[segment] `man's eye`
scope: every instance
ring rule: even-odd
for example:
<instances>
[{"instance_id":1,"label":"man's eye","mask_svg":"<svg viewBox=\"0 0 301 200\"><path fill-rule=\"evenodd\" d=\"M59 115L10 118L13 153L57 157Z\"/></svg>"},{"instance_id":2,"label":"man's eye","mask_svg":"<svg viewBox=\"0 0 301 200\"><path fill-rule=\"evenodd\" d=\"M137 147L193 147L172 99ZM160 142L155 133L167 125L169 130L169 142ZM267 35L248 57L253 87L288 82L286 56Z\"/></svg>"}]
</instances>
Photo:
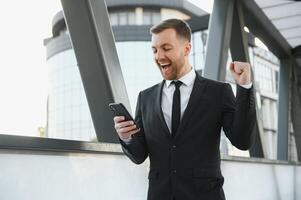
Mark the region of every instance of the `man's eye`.
<instances>
[{"instance_id":1,"label":"man's eye","mask_svg":"<svg viewBox=\"0 0 301 200\"><path fill-rule=\"evenodd\" d=\"M168 51L172 49L170 48L165 48L164 51Z\"/></svg>"}]
</instances>

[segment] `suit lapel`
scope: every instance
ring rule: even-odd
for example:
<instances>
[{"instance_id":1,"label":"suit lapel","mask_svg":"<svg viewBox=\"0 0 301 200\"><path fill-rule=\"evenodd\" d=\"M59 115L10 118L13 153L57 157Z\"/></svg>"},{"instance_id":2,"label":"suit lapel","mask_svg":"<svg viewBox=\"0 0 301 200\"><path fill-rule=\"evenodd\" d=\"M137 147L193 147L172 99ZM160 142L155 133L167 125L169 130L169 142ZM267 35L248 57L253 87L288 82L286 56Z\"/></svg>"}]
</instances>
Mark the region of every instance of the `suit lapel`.
<instances>
[{"instance_id":1,"label":"suit lapel","mask_svg":"<svg viewBox=\"0 0 301 200\"><path fill-rule=\"evenodd\" d=\"M162 93L163 87L165 83L165 80L163 80L159 85L159 87L157 87L156 95L155 110L157 114L158 112L159 120L159 121L162 125L164 130L163 130L167 137L170 138L171 136L171 134L170 133L164 117L161 105Z\"/></svg>"},{"instance_id":2,"label":"suit lapel","mask_svg":"<svg viewBox=\"0 0 301 200\"><path fill-rule=\"evenodd\" d=\"M196 77L191 94L189 99L188 104L185 110L180 124L176 133L175 138L184 130L187 123L187 122L191 120L191 117L194 112L198 106L199 106L201 97L204 95L206 83L205 85L205 79L196 73Z\"/></svg>"}]
</instances>

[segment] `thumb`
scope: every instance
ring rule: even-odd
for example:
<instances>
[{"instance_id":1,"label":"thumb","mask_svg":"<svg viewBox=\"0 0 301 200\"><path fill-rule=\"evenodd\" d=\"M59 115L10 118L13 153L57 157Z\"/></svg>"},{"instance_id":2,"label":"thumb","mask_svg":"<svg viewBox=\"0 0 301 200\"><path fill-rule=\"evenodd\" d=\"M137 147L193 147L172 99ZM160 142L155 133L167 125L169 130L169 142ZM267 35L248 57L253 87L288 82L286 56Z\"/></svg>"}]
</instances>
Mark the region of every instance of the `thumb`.
<instances>
[{"instance_id":1,"label":"thumb","mask_svg":"<svg viewBox=\"0 0 301 200\"><path fill-rule=\"evenodd\" d=\"M235 72L234 67L234 62L231 62L229 66L229 68L231 72Z\"/></svg>"}]
</instances>

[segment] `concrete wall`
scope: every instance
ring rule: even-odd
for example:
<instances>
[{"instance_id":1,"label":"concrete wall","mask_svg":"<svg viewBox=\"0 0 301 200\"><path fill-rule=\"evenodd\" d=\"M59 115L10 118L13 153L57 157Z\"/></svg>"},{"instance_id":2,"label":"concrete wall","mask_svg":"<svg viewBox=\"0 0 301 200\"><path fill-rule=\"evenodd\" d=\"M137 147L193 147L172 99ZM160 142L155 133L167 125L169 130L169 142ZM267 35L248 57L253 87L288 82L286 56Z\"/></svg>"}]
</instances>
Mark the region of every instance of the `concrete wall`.
<instances>
[{"instance_id":1,"label":"concrete wall","mask_svg":"<svg viewBox=\"0 0 301 200\"><path fill-rule=\"evenodd\" d=\"M148 162L138 166L131 163L124 155L116 154L75 153L47 152L15 150L0 150L0 200L7 200L81 200L85 199L94 200L115 200L119 199L130 200L146 200L147 186ZM260 163L252 161L233 161L224 159L222 163L222 169L225 179L224 189L228 200L294 200L301 199L301 191L296 189L301 187L301 166L295 165Z\"/></svg>"}]
</instances>

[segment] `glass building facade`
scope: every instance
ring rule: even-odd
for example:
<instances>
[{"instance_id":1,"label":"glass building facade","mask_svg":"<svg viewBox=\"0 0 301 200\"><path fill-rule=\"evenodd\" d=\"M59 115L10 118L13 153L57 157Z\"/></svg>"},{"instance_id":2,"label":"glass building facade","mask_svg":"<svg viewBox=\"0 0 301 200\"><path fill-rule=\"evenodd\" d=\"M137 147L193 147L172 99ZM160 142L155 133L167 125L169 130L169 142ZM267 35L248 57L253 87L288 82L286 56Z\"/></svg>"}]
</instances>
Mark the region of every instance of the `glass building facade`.
<instances>
[{"instance_id":1,"label":"glass building facade","mask_svg":"<svg viewBox=\"0 0 301 200\"><path fill-rule=\"evenodd\" d=\"M89 141L95 139L95 133L85 94L77 64L73 49L68 49L57 54L48 59L49 73L49 86L48 109L48 137L54 138L78 140L85 141Z\"/></svg>"},{"instance_id":2,"label":"glass building facade","mask_svg":"<svg viewBox=\"0 0 301 200\"><path fill-rule=\"evenodd\" d=\"M191 38L192 48L190 55L190 63L194 66L195 70L199 70L203 71L205 63L206 49L206 44L208 33L208 31L206 30L204 31L198 31L193 33Z\"/></svg>"}]
</instances>

